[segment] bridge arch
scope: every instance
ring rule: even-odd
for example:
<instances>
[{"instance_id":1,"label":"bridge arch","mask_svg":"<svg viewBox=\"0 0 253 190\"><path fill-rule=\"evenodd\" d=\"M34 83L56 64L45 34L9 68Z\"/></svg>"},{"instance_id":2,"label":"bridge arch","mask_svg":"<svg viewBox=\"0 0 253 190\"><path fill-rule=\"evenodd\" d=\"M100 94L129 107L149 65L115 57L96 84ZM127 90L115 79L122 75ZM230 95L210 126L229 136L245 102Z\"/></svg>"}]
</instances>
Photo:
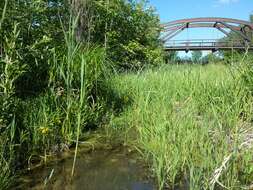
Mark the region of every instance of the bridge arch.
<instances>
[{"instance_id":1,"label":"bridge arch","mask_svg":"<svg viewBox=\"0 0 253 190\"><path fill-rule=\"evenodd\" d=\"M253 48L252 43L253 23L247 21L236 19L227 18L211 17L201 17L203 18L198 18L184 19L173 21L162 24L162 28L163 36L161 37L162 41L166 43L171 41L172 38L176 36L183 31L188 28L214 28L218 30L228 36L230 35L230 31L236 33L240 37L240 41L244 41L244 45L240 42L235 45L227 44L222 44L220 41L219 44L215 44L215 42L210 43L210 49L207 44L206 46L202 48L201 47L197 48L197 47L191 49L187 48L190 50L198 49L209 50L213 50L216 45L217 49L224 49L229 48L229 49L233 48L232 45L236 49L245 49L246 46L249 46L249 48ZM178 50L188 50L183 48L178 48ZM202 45L208 41L204 42L203 40ZM183 45L187 46L187 44ZM183 46L182 42L181 45ZM196 42L195 45L197 44Z\"/></svg>"}]
</instances>

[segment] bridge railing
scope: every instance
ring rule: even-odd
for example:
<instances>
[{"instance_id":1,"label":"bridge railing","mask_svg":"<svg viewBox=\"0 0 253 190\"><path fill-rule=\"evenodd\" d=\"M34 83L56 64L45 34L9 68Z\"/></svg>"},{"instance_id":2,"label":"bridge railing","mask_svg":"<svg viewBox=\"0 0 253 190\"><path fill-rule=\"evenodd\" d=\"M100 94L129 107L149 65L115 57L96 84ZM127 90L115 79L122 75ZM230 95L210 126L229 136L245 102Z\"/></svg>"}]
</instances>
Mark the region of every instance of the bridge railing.
<instances>
[{"instance_id":1,"label":"bridge railing","mask_svg":"<svg viewBox=\"0 0 253 190\"><path fill-rule=\"evenodd\" d=\"M211 39L197 39L193 40L172 40L168 41L165 43L165 47L238 47L245 46L244 42L240 41L224 41L224 42Z\"/></svg>"}]
</instances>

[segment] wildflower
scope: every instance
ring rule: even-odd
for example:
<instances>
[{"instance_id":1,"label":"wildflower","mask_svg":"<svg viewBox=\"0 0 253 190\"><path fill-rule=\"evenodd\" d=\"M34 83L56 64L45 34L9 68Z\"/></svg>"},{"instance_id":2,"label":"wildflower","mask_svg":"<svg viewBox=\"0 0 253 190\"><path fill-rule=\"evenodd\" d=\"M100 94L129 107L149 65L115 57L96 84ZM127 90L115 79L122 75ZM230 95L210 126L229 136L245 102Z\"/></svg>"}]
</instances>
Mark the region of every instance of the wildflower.
<instances>
[{"instance_id":1,"label":"wildflower","mask_svg":"<svg viewBox=\"0 0 253 190\"><path fill-rule=\"evenodd\" d=\"M49 132L49 128L47 127L40 127L40 130L43 135L50 133Z\"/></svg>"}]
</instances>

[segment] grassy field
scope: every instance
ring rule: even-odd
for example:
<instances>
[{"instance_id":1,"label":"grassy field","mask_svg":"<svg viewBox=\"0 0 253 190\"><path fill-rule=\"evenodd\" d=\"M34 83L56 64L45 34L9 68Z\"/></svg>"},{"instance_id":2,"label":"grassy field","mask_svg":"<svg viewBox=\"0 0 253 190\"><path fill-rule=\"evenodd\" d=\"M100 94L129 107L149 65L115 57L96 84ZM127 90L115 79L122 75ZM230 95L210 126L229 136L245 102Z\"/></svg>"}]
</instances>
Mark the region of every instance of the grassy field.
<instances>
[{"instance_id":1,"label":"grassy field","mask_svg":"<svg viewBox=\"0 0 253 190\"><path fill-rule=\"evenodd\" d=\"M252 115L251 78L249 66L238 63L237 66L227 66L215 64L210 64L205 66L195 65L168 65L155 69L151 69L135 74L121 74L114 77L111 81L112 88L126 105L120 114L112 117L108 128L124 135L125 143L133 145L140 151L143 156L150 164L150 168L159 185L160 189L168 188L199 189L232 189L249 188L253 180L252 149L253 134Z\"/></svg>"}]
</instances>

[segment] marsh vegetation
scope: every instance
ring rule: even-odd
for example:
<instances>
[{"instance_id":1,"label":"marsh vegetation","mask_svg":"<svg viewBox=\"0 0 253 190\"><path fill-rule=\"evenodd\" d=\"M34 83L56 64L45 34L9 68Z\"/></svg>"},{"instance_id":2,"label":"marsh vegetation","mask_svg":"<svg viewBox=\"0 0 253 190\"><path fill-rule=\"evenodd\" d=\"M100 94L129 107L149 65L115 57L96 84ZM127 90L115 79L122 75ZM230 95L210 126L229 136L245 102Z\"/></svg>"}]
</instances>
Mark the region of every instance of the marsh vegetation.
<instances>
[{"instance_id":1,"label":"marsh vegetation","mask_svg":"<svg viewBox=\"0 0 253 190\"><path fill-rule=\"evenodd\" d=\"M101 141L105 146L125 148L134 152L149 169L144 172L154 179L156 186L160 189L228 189L251 188L253 179L252 154L253 133L252 118L253 65L252 53L230 52L223 56L210 59L207 65L172 62L165 63L164 59L175 55L165 55L159 38L160 32L160 23L155 11L145 3L121 0L95 1L26 0L20 1L6 0L0 2L0 145L0 189L9 189L14 187L23 174L28 175L41 169L29 171L36 166L50 165L52 159L67 152L73 153L67 175L73 182L80 165L85 164L78 161L80 144L87 144L92 152ZM114 148L104 148L107 156ZM89 140L93 133L97 133L91 142Z\"/></svg>"},{"instance_id":2,"label":"marsh vegetation","mask_svg":"<svg viewBox=\"0 0 253 190\"><path fill-rule=\"evenodd\" d=\"M249 80L251 77L250 62L245 61L233 66L228 66L216 64L212 64L204 66L196 65L169 65L161 67L157 69L152 69L136 74L125 74L117 76L112 79L112 84L117 92L127 97L126 100L131 102L131 106L128 106L119 116L112 119L111 126L122 133L127 133L132 130L136 132L136 139L132 143L131 136L125 135L125 141L134 144L151 167L151 171L159 183L160 189L167 188L171 189L180 187L184 189L237 189L251 185L252 179L252 132L252 105L251 86Z\"/></svg>"}]
</instances>

